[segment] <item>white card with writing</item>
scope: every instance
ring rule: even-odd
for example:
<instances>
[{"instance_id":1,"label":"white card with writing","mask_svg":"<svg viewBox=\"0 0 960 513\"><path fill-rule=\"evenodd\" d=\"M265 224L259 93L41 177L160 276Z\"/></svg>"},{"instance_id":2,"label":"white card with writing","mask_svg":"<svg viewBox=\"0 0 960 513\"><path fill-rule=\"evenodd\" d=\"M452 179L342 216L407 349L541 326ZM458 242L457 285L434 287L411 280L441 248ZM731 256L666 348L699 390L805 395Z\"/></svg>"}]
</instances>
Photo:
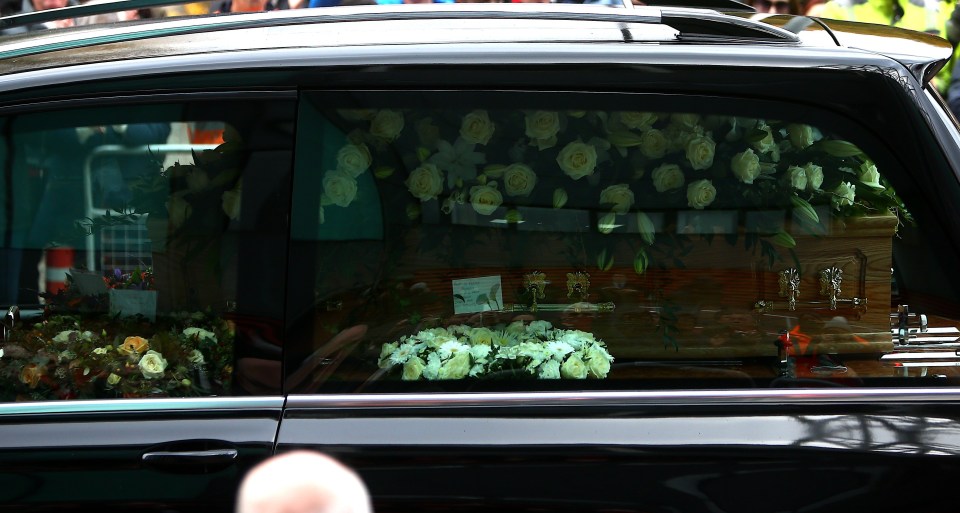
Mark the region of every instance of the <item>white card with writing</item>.
<instances>
[{"instance_id":1,"label":"white card with writing","mask_svg":"<svg viewBox=\"0 0 960 513\"><path fill-rule=\"evenodd\" d=\"M494 276L480 277L456 280L452 280L454 307L455 314L473 313L486 311L499 310L503 309L503 300L501 282L501 276Z\"/></svg>"}]
</instances>

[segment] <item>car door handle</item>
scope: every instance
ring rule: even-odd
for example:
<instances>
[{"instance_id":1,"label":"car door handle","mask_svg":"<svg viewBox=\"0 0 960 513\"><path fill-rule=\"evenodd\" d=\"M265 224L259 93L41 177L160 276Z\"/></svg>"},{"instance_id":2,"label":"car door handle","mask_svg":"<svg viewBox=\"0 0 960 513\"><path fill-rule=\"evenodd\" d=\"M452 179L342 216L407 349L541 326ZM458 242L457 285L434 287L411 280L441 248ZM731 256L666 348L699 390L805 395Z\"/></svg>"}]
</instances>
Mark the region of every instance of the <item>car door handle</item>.
<instances>
[{"instance_id":1,"label":"car door handle","mask_svg":"<svg viewBox=\"0 0 960 513\"><path fill-rule=\"evenodd\" d=\"M142 457L142 462L147 465L169 469L200 469L211 470L228 466L236 461L238 456L238 450L231 448L217 449L186 451L156 451L144 453Z\"/></svg>"}]
</instances>

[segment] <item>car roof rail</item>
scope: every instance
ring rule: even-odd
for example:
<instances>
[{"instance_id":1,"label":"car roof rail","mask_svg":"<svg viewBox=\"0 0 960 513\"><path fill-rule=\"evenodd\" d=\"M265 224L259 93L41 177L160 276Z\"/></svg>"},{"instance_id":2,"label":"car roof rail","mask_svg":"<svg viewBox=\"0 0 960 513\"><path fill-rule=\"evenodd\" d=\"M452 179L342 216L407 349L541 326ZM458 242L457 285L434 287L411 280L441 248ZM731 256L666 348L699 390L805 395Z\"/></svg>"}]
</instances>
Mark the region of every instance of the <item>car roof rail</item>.
<instances>
[{"instance_id":1,"label":"car roof rail","mask_svg":"<svg viewBox=\"0 0 960 513\"><path fill-rule=\"evenodd\" d=\"M643 0L645 5L657 7L678 7L708 9L722 11L733 11L756 12L756 9L752 6L737 0Z\"/></svg>"},{"instance_id":2,"label":"car roof rail","mask_svg":"<svg viewBox=\"0 0 960 513\"><path fill-rule=\"evenodd\" d=\"M283 11L291 15L268 19L247 17L248 23L232 16L220 28L241 28L247 23L251 26L281 25L315 23L417 19L492 18L610 22L666 25L678 31L680 39L685 41L718 42L758 41L795 43L799 40L796 35L782 28L747 18L726 15L714 10L687 7L633 6L630 0L624 0L625 9L594 5L522 3L512 4L483 4L477 3L357 6L316 8L307 10ZM0 18L0 30L60 20L108 13L192 3L197 0L110 0L20 14ZM748 7L733 0L650 0L654 2L712 3L717 5ZM218 21L211 21L204 29L215 31L218 27ZM239 15L252 13L234 13Z\"/></svg>"}]
</instances>

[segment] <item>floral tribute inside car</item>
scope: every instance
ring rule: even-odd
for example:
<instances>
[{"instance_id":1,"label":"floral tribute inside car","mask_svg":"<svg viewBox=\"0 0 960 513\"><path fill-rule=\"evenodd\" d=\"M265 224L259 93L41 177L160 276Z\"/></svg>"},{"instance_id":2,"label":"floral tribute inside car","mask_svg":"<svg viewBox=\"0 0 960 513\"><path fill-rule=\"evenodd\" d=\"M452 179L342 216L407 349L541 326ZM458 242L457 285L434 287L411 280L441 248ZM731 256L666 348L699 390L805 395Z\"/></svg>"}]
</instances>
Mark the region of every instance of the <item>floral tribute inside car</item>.
<instances>
[{"instance_id":1,"label":"floral tribute inside car","mask_svg":"<svg viewBox=\"0 0 960 513\"><path fill-rule=\"evenodd\" d=\"M228 133L229 141L212 150L195 153L193 165L175 164L141 176L132 186L133 200L119 210L81 220L76 225L85 236L93 236L104 227L133 225L145 221L151 238L153 266L124 271L115 268L99 276L96 271L75 271L67 276L66 288L44 295L44 318L9 331L0 350L0 399L9 401L90 398L230 395L234 363L234 326L224 313L227 308L221 270L222 237L231 221L239 216L241 185L237 137Z\"/></svg>"},{"instance_id":2,"label":"floral tribute inside car","mask_svg":"<svg viewBox=\"0 0 960 513\"><path fill-rule=\"evenodd\" d=\"M731 116L657 112L397 108L321 110L329 131L341 134L340 142L325 149L318 222L322 240L337 240L342 224L363 219L372 202L382 202L384 211L406 213L384 217L383 237L388 241L386 272L403 292L399 308L384 308L407 319L382 331L378 364L406 380L481 377L507 371L540 378L605 378L612 359L777 356L775 341L782 332L804 333L806 342L789 347L792 352L882 352L890 348L889 308L892 241L897 226L911 218L872 160L854 144L807 124ZM503 301L484 291L458 292L459 282L494 279ZM348 275L363 275L363 261L343 264ZM318 296L334 288L320 281ZM424 303L425 290L436 299Z\"/></svg>"}]
</instances>

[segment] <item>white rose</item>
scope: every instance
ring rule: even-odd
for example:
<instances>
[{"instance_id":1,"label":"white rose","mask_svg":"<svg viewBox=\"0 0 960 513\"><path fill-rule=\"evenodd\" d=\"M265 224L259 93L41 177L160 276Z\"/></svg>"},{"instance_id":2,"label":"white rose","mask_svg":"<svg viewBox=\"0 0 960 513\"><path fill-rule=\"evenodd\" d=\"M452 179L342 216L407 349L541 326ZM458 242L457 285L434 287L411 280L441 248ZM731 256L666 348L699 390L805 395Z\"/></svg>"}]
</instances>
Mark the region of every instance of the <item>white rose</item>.
<instances>
[{"instance_id":1,"label":"white rose","mask_svg":"<svg viewBox=\"0 0 960 513\"><path fill-rule=\"evenodd\" d=\"M643 156L652 159L663 157L667 152L669 148L669 142L661 130L655 129L644 131L640 139L640 151Z\"/></svg>"},{"instance_id":2,"label":"white rose","mask_svg":"<svg viewBox=\"0 0 960 513\"><path fill-rule=\"evenodd\" d=\"M620 120L627 128L644 130L649 129L657 120L657 115L649 112L626 111L618 113Z\"/></svg>"},{"instance_id":3,"label":"white rose","mask_svg":"<svg viewBox=\"0 0 960 513\"><path fill-rule=\"evenodd\" d=\"M109 386L113 386L119 383L121 379L122 378L118 375L113 373L110 373L107 378L107 382Z\"/></svg>"},{"instance_id":4,"label":"white rose","mask_svg":"<svg viewBox=\"0 0 960 513\"><path fill-rule=\"evenodd\" d=\"M575 180L588 176L593 174L597 161L597 155L596 148L592 145L584 143L578 140L570 143L561 150L556 160L564 173Z\"/></svg>"},{"instance_id":5,"label":"white rose","mask_svg":"<svg viewBox=\"0 0 960 513\"><path fill-rule=\"evenodd\" d=\"M378 367L383 368L390 367L392 364L389 357L398 349L399 345L397 342L383 344L378 361Z\"/></svg>"},{"instance_id":6,"label":"white rose","mask_svg":"<svg viewBox=\"0 0 960 513\"><path fill-rule=\"evenodd\" d=\"M484 110L476 110L463 117L460 134L468 143L487 145L495 130L495 125L489 118L488 113Z\"/></svg>"},{"instance_id":7,"label":"white rose","mask_svg":"<svg viewBox=\"0 0 960 513\"><path fill-rule=\"evenodd\" d=\"M193 327L188 327L183 330L182 334L188 338L193 338L199 340L208 340L212 342L217 342L216 335L212 332L201 328Z\"/></svg>"},{"instance_id":8,"label":"white rose","mask_svg":"<svg viewBox=\"0 0 960 513\"><path fill-rule=\"evenodd\" d=\"M742 182L748 184L753 184L755 179L760 176L760 167L759 158L752 149L748 149L743 152L736 154L731 161L731 168L735 176Z\"/></svg>"},{"instance_id":9,"label":"white rose","mask_svg":"<svg viewBox=\"0 0 960 513\"><path fill-rule=\"evenodd\" d=\"M693 128L698 126L700 118L699 114L682 114L676 113L671 115L671 122L677 125L688 128Z\"/></svg>"},{"instance_id":10,"label":"white rose","mask_svg":"<svg viewBox=\"0 0 960 513\"><path fill-rule=\"evenodd\" d=\"M805 169L797 166L790 166L783 178L783 181L791 187L798 190L804 190L807 186L807 178Z\"/></svg>"},{"instance_id":11,"label":"white rose","mask_svg":"<svg viewBox=\"0 0 960 513\"><path fill-rule=\"evenodd\" d=\"M802 124L791 124L787 126L787 130L792 145L798 149L803 149L808 147L815 142L815 134L813 129L811 126Z\"/></svg>"},{"instance_id":12,"label":"white rose","mask_svg":"<svg viewBox=\"0 0 960 513\"><path fill-rule=\"evenodd\" d=\"M616 184L608 187L601 191L600 200L600 204L612 204L612 211L621 214L625 214L634 203L634 194L630 189L627 184Z\"/></svg>"},{"instance_id":13,"label":"white rose","mask_svg":"<svg viewBox=\"0 0 960 513\"><path fill-rule=\"evenodd\" d=\"M804 170L807 181L807 190L819 190L822 184L824 177L822 167L809 162L804 166Z\"/></svg>"},{"instance_id":14,"label":"white rose","mask_svg":"<svg viewBox=\"0 0 960 513\"><path fill-rule=\"evenodd\" d=\"M206 361L202 352L196 349L194 349L189 353L187 358L192 364L200 365Z\"/></svg>"},{"instance_id":15,"label":"white rose","mask_svg":"<svg viewBox=\"0 0 960 513\"><path fill-rule=\"evenodd\" d=\"M715 150L715 142L708 137L702 136L698 136L691 139L686 146L686 157L693 169L698 170L706 169L712 166Z\"/></svg>"},{"instance_id":16,"label":"white rose","mask_svg":"<svg viewBox=\"0 0 960 513\"><path fill-rule=\"evenodd\" d=\"M396 140L401 133L404 127L404 120L403 116L400 112L391 110L381 110L371 119L370 133L375 136L391 141Z\"/></svg>"},{"instance_id":17,"label":"white rose","mask_svg":"<svg viewBox=\"0 0 960 513\"><path fill-rule=\"evenodd\" d=\"M653 170L651 175L655 189L661 193L670 190L679 188L683 186L685 182L685 178L679 166L672 164L664 164Z\"/></svg>"},{"instance_id":18,"label":"white rose","mask_svg":"<svg viewBox=\"0 0 960 513\"><path fill-rule=\"evenodd\" d=\"M458 353L450 359L443 363L440 367L438 374L439 379L460 379L466 377L471 368L470 355L468 351Z\"/></svg>"},{"instance_id":19,"label":"white rose","mask_svg":"<svg viewBox=\"0 0 960 513\"><path fill-rule=\"evenodd\" d=\"M556 143L556 136L560 128L560 120L558 112L548 111L536 111L525 116L525 134L535 142L541 150L551 147Z\"/></svg>"},{"instance_id":20,"label":"white rose","mask_svg":"<svg viewBox=\"0 0 960 513\"><path fill-rule=\"evenodd\" d=\"M612 358L606 351L596 346L592 346L586 353L585 357L587 358L586 363L588 372L591 377L601 379L606 377L610 370L610 365Z\"/></svg>"},{"instance_id":21,"label":"white rose","mask_svg":"<svg viewBox=\"0 0 960 513\"><path fill-rule=\"evenodd\" d=\"M407 361L403 366L402 379L408 381L412 381L420 379L426 366L425 362L418 356Z\"/></svg>"},{"instance_id":22,"label":"white rose","mask_svg":"<svg viewBox=\"0 0 960 513\"><path fill-rule=\"evenodd\" d=\"M875 189L884 189L884 187L879 183L880 175L875 165L871 162L866 162L860 165L859 181Z\"/></svg>"},{"instance_id":23,"label":"white rose","mask_svg":"<svg viewBox=\"0 0 960 513\"><path fill-rule=\"evenodd\" d=\"M410 193L414 196L422 201L427 201L435 198L443 191L443 173L433 164L424 162L421 166L413 170L405 183Z\"/></svg>"},{"instance_id":24,"label":"white rose","mask_svg":"<svg viewBox=\"0 0 960 513\"><path fill-rule=\"evenodd\" d=\"M588 373L587 367L579 355L573 354L562 364L560 371L562 377L569 379L584 379L587 377Z\"/></svg>"},{"instance_id":25,"label":"white rose","mask_svg":"<svg viewBox=\"0 0 960 513\"><path fill-rule=\"evenodd\" d=\"M162 357L162 354L150 349L140 360L138 365L145 379L154 379L163 377L164 372L167 366L167 360Z\"/></svg>"},{"instance_id":26,"label":"white rose","mask_svg":"<svg viewBox=\"0 0 960 513\"><path fill-rule=\"evenodd\" d=\"M347 207L355 199L358 188L356 180L352 175L345 171L337 169L327 171L323 179L324 196L329 202L341 207Z\"/></svg>"},{"instance_id":27,"label":"white rose","mask_svg":"<svg viewBox=\"0 0 960 513\"><path fill-rule=\"evenodd\" d=\"M510 196L528 196L532 191L537 181L537 176L529 167L523 164L512 164L506 168L503 174L505 192Z\"/></svg>"},{"instance_id":28,"label":"white rose","mask_svg":"<svg viewBox=\"0 0 960 513\"><path fill-rule=\"evenodd\" d=\"M369 150L365 144L353 145L355 144L347 144L338 151L337 156L337 169L345 171L353 177L356 178L369 168L372 162L372 158Z\"/></svg>"},{"instance_id":29,"label":"white rose","mask_svg":"<svg viewBox=\"0 0 960 513\"><path fill-rule=\"evenodd\" d=\"M470 193L470 201L473 208L476 212L482 215L490 215L501 205L503 200L500 192L495 188L489 185L471 186Z\"/></svg>"},{"instance_id":30,"label":"white rose","mask_svg":"<svg viewBox=\"0 0 960 513\"><path fill-rule=\"evenodd\" d=\"M688 204L691 208L700 209L710 205L714 200L716 196L716 190L711 181L706 179L702 179L690 184L687 189L687 194Z\"/></svg>"},{"instance_id":31,"label":"white rose","mask_svg":"<svg viewBox=\"0 0 960 513\"><path fill-rule=\"evenodd\" d=\"M482 345L489 346L493 344L494 334L489 328L474 328L469 331L469 340L472 345Z\"/></svg>"},{"instance_id":32,"label":"white rose","mask_svg":"<svg viewBox=\"0 0 960 513\"><path fill-rule=\"evenodd\" d=\"M769 126L764 125L757 128L766 134L759 140L752 143L755 149L762 154L768 153L776 149L777 145L773 137L771 130Z\"/></svg>"},{"instance_id":33,"label":"white rose","mask_svg":"<svg viewBox=\"0 0 960 513\"><path fill-rule=\"evenodd\" d=\"M847 206L852 205L855 199L855 186L849 182L841 182L833 191L832 203L835 209L839 210L843 206Z\"/></svg>"},{"instance_id":34,"label":"white rose","mask_svg":"<svg viewBox=\"0 0 960 513\"><path fill-rule=\"evenodd\" d=\"M540 365L538 376L541 379L560 379L561 376L560 371L560 362L554 360L550 360Z\"/></svg>"}]
</instances>

